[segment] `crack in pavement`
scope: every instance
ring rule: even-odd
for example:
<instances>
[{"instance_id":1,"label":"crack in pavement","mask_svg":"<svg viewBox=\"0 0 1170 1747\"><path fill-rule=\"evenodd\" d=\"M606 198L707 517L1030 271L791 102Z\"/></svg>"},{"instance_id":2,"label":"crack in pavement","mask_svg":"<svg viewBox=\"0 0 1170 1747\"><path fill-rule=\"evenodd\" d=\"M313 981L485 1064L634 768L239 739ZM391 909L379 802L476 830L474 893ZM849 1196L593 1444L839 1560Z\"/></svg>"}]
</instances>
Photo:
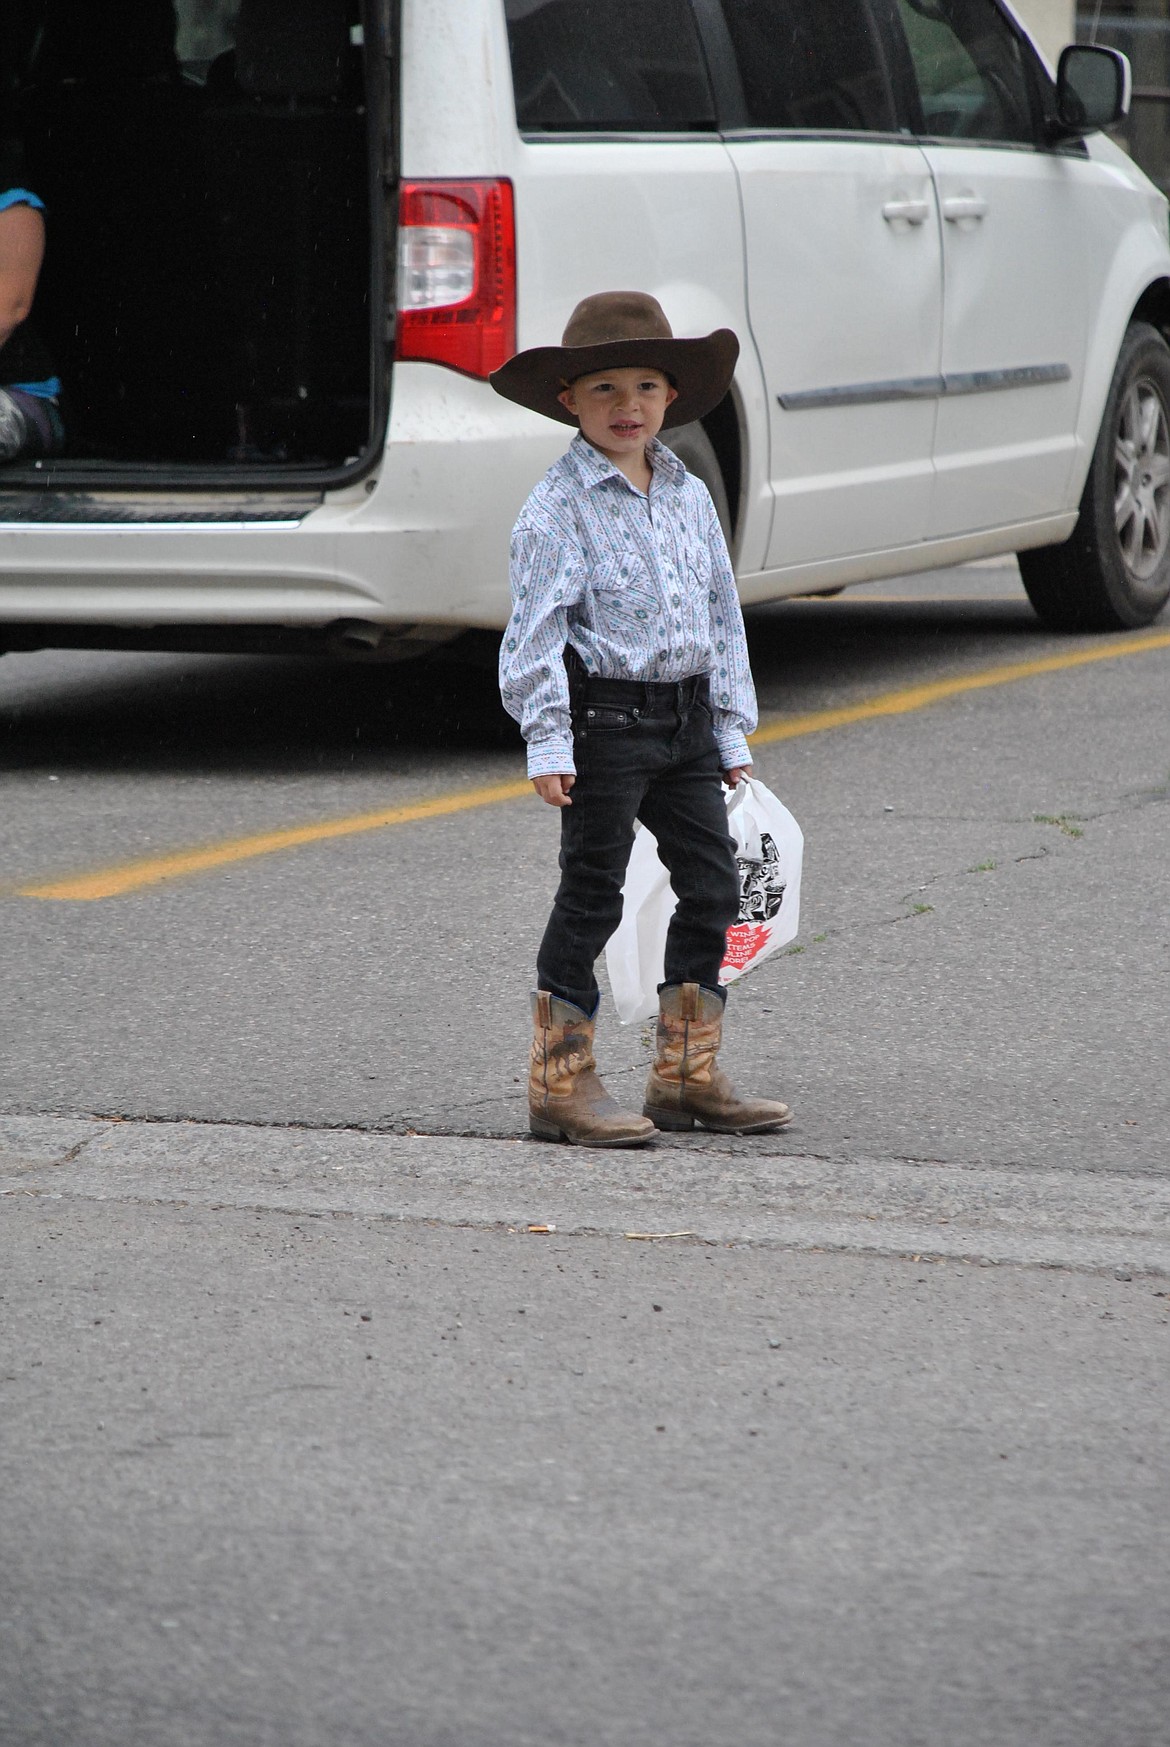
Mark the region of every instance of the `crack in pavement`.
<instances>
[{"instance_id":1,"label":"crack in pavement","mask_svg":"<svg viewBox=\"0 0 1170 1747\"><path fill-rule=\"evenodd\" d=\"M84 1144L72 1163L43 1161L40 1176L0 1145L0 1194L64 1203L134 1203L313 1217L357 1218L526 1234L531 1226L563 1236L611 1238L686 1232L695 1243L826 1251L1170 1275L1170 1182L1118 1175L1092 1177L1061 1170L946 1165L932 1159L827 1160L819 1156L737 1152L710 1146L663 1145L635 1155L551 1147L521 1140L390 1134L330 1128L164 1123L109 1123Z\"/></svg>"},{"instance_id":2,"label":"crack in pavement","mask_svg":"<svg viewBox=\"0 0 1170 1747\"><path fill-rule=\"evenodd\" d=\"M1035 825L1057 830L1070 844L1084 842L1085 831L1076 828L1141 813L1150 807L1170 802L1170 784L1155 788L1128 791L1115 802L1088 813L1070 812L1003 817L998 815L902 814L900 818L947 824L975 823L1027 829ZM1006 871L1012 866L1047 859L1058 852L1059 845L1040 842L1033 851L1008 857L990 867L976 865L933 872L898 901L905 907L901 913L850 924L829 923L812 944L825 944L828 935L846 942L869 932L875 927L891 927L931 912L932 906L917 906L916 899L926 892L991 872ZM806 945L788 951L808 949Z\"/></svg>"},{"instance_id":3,"label":"crack in pavement","mask_svg":"<svg viewBox=\"0 0 1170 1747\"><path fill-rule=\"evenodd\" d=\"M211 1118L179 1113L134 1116L30 1111L10 1114L7 1119L49 1126L91 1122L95 1128L61 1156L20 1160L6 1149L0 1126L0 1172L44 1166L51 1169L71 1163L103 1136L118 1132L185 1130L207 1134L310 1137L349 1137L373 1140L466 1141L490 1147L522 1145L563 1160L570 1154L630 1158L705 1155L742 1159L803 1160L839 1168L904 1166L911 1168L994 1173L1031 1172L1037 1168L1026 1159L958 1159L908 1153L871 1153L850 1150L818 1151L794 1145L796 1134L724 1135L698 1128L689 1133L662 1135L650 1154L639 1149L618 1155L537 1141L524 1125L493 1132L433 1120L390 1117L365 1122L291 1120L275 1121L247 1117ZM1101 1181L1160 1181L1103 1165L1095 1168L1092 1175ZM607 1071L607 1080L642 1069ZM1086 1173L1072 1170L1060 1173L1078 1181ZM502 1099L484 1099L483 1103L506 1102Z\"/></svg>"},{"instance_id":4,"label":"crack in pavement","mask_svg":"<svg viewBox=\"0 0 1170 1747\"><path fill-rule=\"evenodd\" d=\"M97 1138L97 1133L84 1137L75 1143L62 1157L58 1162L63 1165L71 1164L77 1160L85 1149Z\"/></svg>"}]
</instances>

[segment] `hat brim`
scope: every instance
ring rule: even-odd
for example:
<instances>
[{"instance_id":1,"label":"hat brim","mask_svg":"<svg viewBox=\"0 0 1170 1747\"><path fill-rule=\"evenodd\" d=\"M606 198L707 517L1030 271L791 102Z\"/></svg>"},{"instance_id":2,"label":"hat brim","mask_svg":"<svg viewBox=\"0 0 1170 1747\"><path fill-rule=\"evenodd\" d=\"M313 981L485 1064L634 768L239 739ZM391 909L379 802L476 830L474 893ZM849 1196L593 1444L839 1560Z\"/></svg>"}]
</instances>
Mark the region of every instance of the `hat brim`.
<instances>
[{"instance_id":1,"label":"hat brim","mask_svg":"<svg viewBox=\"0 0 1170 1747\"><path fill-rule=\"evenodd\" d=\"M739 340L730 329L719 329L701 338L627 339L580 347L542 346L518 353L489 377L492 386L501 396L575 429L579 421L556 398L566 384L584 375L617 368L642 367L659 369L670 376L678 390L677 399L667 408L663 429L681 426L704 416L724 397L731 383L739 352Z\"/></svg>"}]
</instances>

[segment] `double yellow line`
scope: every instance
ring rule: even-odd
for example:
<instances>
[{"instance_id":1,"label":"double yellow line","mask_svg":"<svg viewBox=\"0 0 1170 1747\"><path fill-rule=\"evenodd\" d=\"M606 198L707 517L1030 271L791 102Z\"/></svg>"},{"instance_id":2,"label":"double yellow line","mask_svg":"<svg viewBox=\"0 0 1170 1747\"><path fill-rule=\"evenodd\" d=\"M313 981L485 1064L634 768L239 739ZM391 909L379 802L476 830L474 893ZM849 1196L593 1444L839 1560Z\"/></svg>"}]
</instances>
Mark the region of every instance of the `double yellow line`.
<instances>
[{"instance_id":1,"label":"double yellow line","mask_svg":"<svg viewBox=\"0 0 1170 1747\"><path fill-rule=\"evenodd\" d=\"M206 872L281 851L490 806L531 794L530 783L518 780L451 793L420 802L287 829L266 832L206 846L138 860L76 876L19 886L14 895L37 900L90 901L119 897L169 880ZM866 721L912 713L956 696L1100 662L1170 648L1170 632L1158 632L1101 643L1064 654L987 668L967 675L888 692L858 704L770 721L751 738L754 746L773 744Z\"/></svg>"}]
</instances>

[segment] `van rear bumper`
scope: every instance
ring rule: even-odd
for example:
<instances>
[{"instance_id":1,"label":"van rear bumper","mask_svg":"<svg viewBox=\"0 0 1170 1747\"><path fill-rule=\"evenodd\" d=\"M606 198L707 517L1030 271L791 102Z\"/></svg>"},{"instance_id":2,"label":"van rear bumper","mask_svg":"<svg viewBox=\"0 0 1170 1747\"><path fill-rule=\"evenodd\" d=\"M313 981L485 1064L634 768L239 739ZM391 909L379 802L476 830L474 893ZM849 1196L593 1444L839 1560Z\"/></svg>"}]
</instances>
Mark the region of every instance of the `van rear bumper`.
<instances>
[{"instance_id":1,"label":"van rear bumper","mask_svg":"<svg viewBox=\"0 0 1170 1747\"><path fill-rule=\"evenodd\" d=\"M79 521L76 497L68 520L28 519L28 492L19 494L24 517L7 512L0 491L0 625L324 627L342 619L392 627L427 622L437 626L503 628L509 612L508 546L511 527L528 492L565 446L565 432L495 395L488 386L431 364L403 364L395 367L392 420L382 462L368 478L310 503L286 491L262 500L262 520L242 505L238 519L224 520L225 502L208 497L200 521L198 496L179 491L150 494L151 520L143 519L144 493L94 495L94 519Z\"/></svg>"}]
</instances>

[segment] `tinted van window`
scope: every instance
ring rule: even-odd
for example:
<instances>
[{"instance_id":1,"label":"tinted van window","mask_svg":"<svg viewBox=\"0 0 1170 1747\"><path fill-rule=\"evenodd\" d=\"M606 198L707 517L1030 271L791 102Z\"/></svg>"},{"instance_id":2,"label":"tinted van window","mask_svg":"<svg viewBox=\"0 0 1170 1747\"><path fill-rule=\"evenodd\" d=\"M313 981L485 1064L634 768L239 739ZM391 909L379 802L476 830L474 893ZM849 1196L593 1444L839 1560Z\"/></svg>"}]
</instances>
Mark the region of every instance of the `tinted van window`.
<instances>
[{"instance_id":1,"label":"tinted van window","mask_svg":"<svg viewBox=\"0 0 1170 1747\"><path fill-rule=\"evenodd\" d=\"M714 108L694 21L687 0L505 0L518 126L527 131L619 131L658 132L709 130L715 127Z\"/></svg>"},{"instance_id":2,"label":"tinted van window","mask_svg":"<svg viewBox=\"0 0 1170 1747\"><path fill-rule=\"evenodd\" d=\"M926 135L1024 144L1034 142L1035 130L1029 77L1020 40L992 0L897 0L918 87Z\"/></svg>"},{"instance_id":3,"label":"tinted van window","mask_svg":"<svg viewBox=\"0 0 1170 1747\"><path fill-rule=\"evenodd\" d=\"M742 0L722 0L737 60L749 124L757 127L825 131L895 131L897 127L893 97L872 19L862 0Z\"/></svg>"}]
</instances>

